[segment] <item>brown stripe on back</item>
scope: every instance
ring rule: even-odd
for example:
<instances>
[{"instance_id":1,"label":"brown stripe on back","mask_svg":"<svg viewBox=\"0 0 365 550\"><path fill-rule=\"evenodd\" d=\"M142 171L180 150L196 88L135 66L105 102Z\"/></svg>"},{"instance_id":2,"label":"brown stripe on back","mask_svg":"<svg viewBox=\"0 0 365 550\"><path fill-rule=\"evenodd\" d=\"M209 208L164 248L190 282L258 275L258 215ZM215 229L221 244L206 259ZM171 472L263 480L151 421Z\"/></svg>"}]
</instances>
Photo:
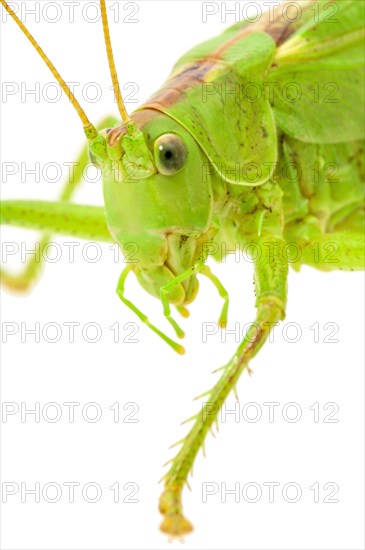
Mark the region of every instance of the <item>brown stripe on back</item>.
<instances>
[{"instance_id":1,"label":"brown stripe on back","mask_svg":"<svg viewBox=\"0 0 365 550\"><path fill-rule=\"evenodd\" d=\"M223 57L225 52L234 44L238 42L248 35L254 32L265 32L271 36L278 47L293 34L297 31L297 24L286 21L283 16L283 9L286 4L292 4L291 0L276 7L274 11L274 17L270 20L270 10L264 13L259 21L247 24L230 39L213 51L208 57L204 57L191 64L184 67L178 72L171 75L160 90L153 94L142 108L147 108L161 110L161 106L168 108L175 104L181 99L183 92L194 86L204 82L204 77L220 62L224 62ZM318 0L305 0L306 7ZM114 141L120 133L114 132L110 139ZM304 0L297 0L297 4L302 5Z\"/></svg>"},{"instance_id":2,"label":"brown stripe on back","mask_svg":"<svg viewBox=\"0 0 365 550\"><path fill-rule=\"evenodd\" d=\"M182 94L185 90L189 89L195 85L201 84L204 80L205 75L209 73L216 64L215 60L208 58L203 58L196 62L183 68L179 73L173 75L168 79L163 88L159 90L148 99L147 107L158 108L158 104L168 107L173 105L180 99Z\"/></svg>"},{"instance_id":3,"label":"brown stripe on back","mask_svg":"<svg viewBox=\"0 0 365 550\"><path fill-rule=\"evenodd\" d=\"M189 88L194 85L199 84L203 81L204 77L212 68L216 62L205 58L200 61L186 67L179 73L169 78L167 82L168 87L161 89L151 96L146 104L134 113L132 118L139 128L143 128L144 125L155 116L157 116L157 112L153 109L159 110L159 103L167 107L175 104L181 98L181 92ZM127 132L122 122L121 125L111 130L108 135L108 142L109 146L113 146L121 135Z\"/></svg>"},{"instance_id":4,"label":"brown stripe on back","mask_svg":"<svg viewBox=\"0 0 365 550\"><path fill-rule=\"evenodd\" d=\"M220 61L224 62L223 57L225 52L234 44L241 40L246 36L254 32L265 32L271 36L278 47L297 30L297 25L286 21L283 16L283 9L286 4L293 4L289 1L276 7L270 22L270 10L264 13L260 20L249 24L245 26L232 37L206 57L202 58L187 66L170 77L161 89L154 94L148 101L146 106L152 108L158 109L162 106L166 107L170 107L179 101L184 91L195 85L200 84L204 81L205 75L217 65ZM306 0L305 6L308 6L318 0Z\"/></svg>"},{"instance_id":5,"label":"brown stripe on back","mask_svg":"<svg viewBox=\"0 0 365 550\"><path fill-rule=\"evenodd\" d=\"M254 32L265 32L273 38L277 46L279 46L288 39L291 35L295 33L297 29L297 25L286 20L283 16L283 10L286 6L294 3L290 0L274 8L274 17L270 21L271 10L267 10L260 19L259 21L250 23L245 26L233 37L216 50L212 52L212 57L218 59L235 43L239 41L246 36ZM306 9L317 0L306 0L304 5ZM295 4L301 4L300 1Z\"/></svg>"}]
</instances>

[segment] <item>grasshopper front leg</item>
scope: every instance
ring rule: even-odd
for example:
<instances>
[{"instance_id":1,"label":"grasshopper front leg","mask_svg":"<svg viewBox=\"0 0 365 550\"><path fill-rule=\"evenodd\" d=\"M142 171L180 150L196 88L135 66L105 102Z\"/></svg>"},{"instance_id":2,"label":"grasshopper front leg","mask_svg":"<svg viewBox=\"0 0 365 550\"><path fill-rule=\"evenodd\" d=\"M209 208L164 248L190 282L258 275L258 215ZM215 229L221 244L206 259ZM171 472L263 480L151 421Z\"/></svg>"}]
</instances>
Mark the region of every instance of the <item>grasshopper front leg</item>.
<instances>
[{"instance_id":1,"label":"grasshopper front leg","mask_svg":"<svg viewBox=\"0 0 365 550\"><path fill-rule=\"evenodd\" d=\"M183 516L182 501L182 491L192 468L197 453L204 445L205 437L217 418L220 409L229 394L235 387L242 372L249 369L249 362L256 354L266 341L272 327L279 321L284 319L287 293L287 285L288 263L282 252L283 241L274 237L266 237L258 241L261 253L255 264L255 281L257 314L254 322L232 358L223 368L223 374L214 387L208 393L201 411L194 417L195 421L193 426L188 434L181 442L182 446L175 458L171 462L171 466L164 478L164 489L159 501L159 508L164 517L160 528L165 533L174 536L181 536L193 530L192 524Z\"/></svg>"},{"instance_id":2,"label":"grasshopper front leg","mask_svg":"<svg viewBox=\"0 0 365 550\"><path fill-rule=\"evenodd\" d=\"M39 259L35 256L28 260L20 273L16 274L10 273L1 268L1 284L9 290L17 292L23 292L27 291L35 284L41 273L44 262L44 257L43 252L50 242L53 237L53 233L48 231L43 231L40 237L39 246ZM83 180L83 171L89 159L88 154L88 147L85 146L74 164L75 168L73 174L69 176L59 196L59 202L65 205L64 212L67 217L67 206L72 200L75 192ZM97 129L103 129L107 127L112 127L118 122L116 118L109 116L102 120ZM29 206L25 205L24 211L30 222L31 221L32 213ZM49 202L48 218L52 217L52 206ZM36 220L40 212L34 211L34 220ZM13 221L10 216L5 222L10 223ZM6 208L9 212L9 201ZM55 217L59 212L55 210ZM26 227L26 218L23 223ZM14 211L17 211L15 206ZM47 224L44 224L45 229Z\"/></svg>"}]
</instances>

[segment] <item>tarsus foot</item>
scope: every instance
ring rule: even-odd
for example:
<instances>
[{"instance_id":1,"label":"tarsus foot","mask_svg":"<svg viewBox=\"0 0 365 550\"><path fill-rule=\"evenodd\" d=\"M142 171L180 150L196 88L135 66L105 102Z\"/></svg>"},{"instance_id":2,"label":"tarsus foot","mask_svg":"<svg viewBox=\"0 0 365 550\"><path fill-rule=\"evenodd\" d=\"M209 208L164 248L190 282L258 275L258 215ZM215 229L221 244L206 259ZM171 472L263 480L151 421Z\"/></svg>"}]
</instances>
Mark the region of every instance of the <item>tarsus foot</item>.
<instances>
[{"instance_id":1,"label":"tarsus foot","mask_svg":"<svg viewBox=\"0 0 365 550\"><path fill-rule=\"evenodd\" d=\"M190 521L185 518L182 512L181 495L181 487L166 486L160 498L159 509L164 518L160 526L161 531L173 537L181 537L193 531L193 526Z\"/></svg>"}]
</instances>

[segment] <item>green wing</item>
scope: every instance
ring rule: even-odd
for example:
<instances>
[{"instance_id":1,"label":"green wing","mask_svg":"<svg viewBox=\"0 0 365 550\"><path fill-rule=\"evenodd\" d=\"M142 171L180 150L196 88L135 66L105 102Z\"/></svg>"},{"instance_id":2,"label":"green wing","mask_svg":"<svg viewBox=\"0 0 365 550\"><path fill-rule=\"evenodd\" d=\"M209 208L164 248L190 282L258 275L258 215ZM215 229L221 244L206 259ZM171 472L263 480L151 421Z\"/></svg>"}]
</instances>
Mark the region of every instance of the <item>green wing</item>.
<instances>
[{"instance_id":1,"label":"green wing","mask_svg":"<svg viewBox=\"0 0 365 550\"><path fill-rule=\"evenodd\" d=\"M195 47L180 59L165 84L141 107L156 109L168 115L186 128L199 144L221 177L229 183L251 186L262 184L271 177L277 157L277 140L276 127L298 140L313 143L335 143L361 139L364 134L364 0L300 0L282 4L276 9L273 21L267 15L256 23L245 21L231 27L220 36ZM289 9L294 3L301 8L301 16L293 23L288 22Z\"/></svg>"},{"instance_id":2,"label":"green wing","mask_svg":"<svg viewBox=\"0 0 365 550\"><path fill-rule=\"evenodd\" d=\"M321 0L311 14L306 23L293 34L283 45L279 47L267 80L271 94L270 98L277 125L288 135L302 141L314 143L337 143L364 138L364 35L365 3L361 0L344 0L332 2Z\"/></svg>"},{"instance_id":3,"label":"green wing","mask_svg":"<svg viewBox=\"0 0 365 550\"><path fill-rule=\"evenodd\" d=\"M241 21L224 30L221 34L211 39L205 41L195 46L189 50L182 56L178 59L173 68L171 73L172 75L182 70L185 66L193 64L205 58L209 58L214 51L221 46L222 46L229 40L235 36L245 27L251 23L250 19Z\"/></svg>"}]
</instances>

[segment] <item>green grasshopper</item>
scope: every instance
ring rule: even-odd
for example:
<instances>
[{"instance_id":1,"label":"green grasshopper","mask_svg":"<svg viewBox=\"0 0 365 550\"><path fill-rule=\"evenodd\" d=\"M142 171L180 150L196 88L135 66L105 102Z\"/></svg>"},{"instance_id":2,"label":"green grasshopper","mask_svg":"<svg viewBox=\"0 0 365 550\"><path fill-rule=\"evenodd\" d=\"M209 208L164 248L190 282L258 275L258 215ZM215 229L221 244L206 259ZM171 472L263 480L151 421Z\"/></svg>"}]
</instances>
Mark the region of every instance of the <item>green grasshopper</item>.
<instances>
[{"instance_id":1,"label":"green grasshopper","mask_svg":"<svg viewBox=\"0 0 365 550\"><path fill-rule=\"evenodd\" d=\"M213 388L204 394L202 410L191 419L194 423L165 476L159 509L164 517L160 530L172 536L181 536L193 530L182 509L182 492L195 459L226 398L235 388L242 371L250 372L249 363L267 339L274 325L285 318L288 268L308 265L324 271L364 269L364 175L363 158L364 118L364 3L357 0L307 0L295 3L301 9L298 17L285 18L285 4L276 8L274 18L266 15L256 22L241 21L217 37L193 48L179 59L166 83L130 117L122 100L110 42L105 1L100 1L108 60L122 122L108 118L97 131L48 58L4 0L0 1L30 40L70 98L84 126L90 159L102 170L105 208L86 206L70 202L81 178L68 182L58 202L30 201L3 201L0 219L5 224L44 231L40 246L44 248L55 233L104 242L117 242L124 251L134 242L138 261L127 266L120 277L117 289L118 297L154 332L178 353L184 353L184 348L154 325L125 295L125 281L132 271L143 288L162 302L164 315L179 338L185 333L170 312L173 305L184 318L198 291L197 274L205 275L215 285L224 302L219 321L221 328L227 324L228 293L206 264L208 256L222 261L225 249L233 249L236 242L253 253L257 317ZM41 265L32 260L20 276L2 272L3 285L14 290L26 290L37 278Z\"/></svg>"}]
</instances>

